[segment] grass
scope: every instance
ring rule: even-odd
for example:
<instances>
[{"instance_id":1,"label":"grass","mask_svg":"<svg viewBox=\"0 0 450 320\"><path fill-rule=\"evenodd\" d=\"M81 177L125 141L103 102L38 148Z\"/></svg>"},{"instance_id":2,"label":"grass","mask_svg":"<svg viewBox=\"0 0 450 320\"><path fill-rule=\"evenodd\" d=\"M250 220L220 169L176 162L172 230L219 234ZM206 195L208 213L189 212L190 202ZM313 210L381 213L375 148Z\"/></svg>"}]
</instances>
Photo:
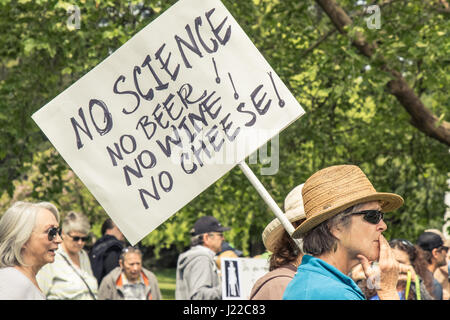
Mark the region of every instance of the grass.
<instances>
[{"instance_id":1,"label":"grass","mask_svg":"<svg viewBox=\"0 0 450 320\"><path fill-rule=\"evenodd\" d=\"M156 275L158 282L159 287L162 295L163 300L175 300L176 275L176 269L174 268L170 268L168 269L160 269L152 270L152 272Z\"/></svg>"}]
</instances>

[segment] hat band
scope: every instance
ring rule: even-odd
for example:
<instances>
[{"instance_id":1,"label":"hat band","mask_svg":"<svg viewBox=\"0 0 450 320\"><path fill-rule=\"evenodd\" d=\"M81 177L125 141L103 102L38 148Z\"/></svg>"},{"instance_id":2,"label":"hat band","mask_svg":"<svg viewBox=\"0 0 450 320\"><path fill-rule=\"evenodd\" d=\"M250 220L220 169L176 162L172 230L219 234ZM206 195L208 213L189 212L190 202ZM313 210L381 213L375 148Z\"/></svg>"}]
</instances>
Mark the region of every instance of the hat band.
<instances>
[{"instance_id":1,"label":"hat band","mask_svg":"<svg viewBox=\"0 0 450 320\"><path fill-rule=\"evenodd\" d=\"M315 193L314 198L308 199L308 194L304 194L305 200L304 204L307 218L314 216L322 212L331 210L332 208L336 208L351 202L373 195L377 193L375 189L370 185L366 183L357 183L357 181L352 184L352 188L344 187L337 189L335 185L333 189L325 190L327 191L320 194ZM342 192L342 188L346 189L345 193Z\"/></svg>"}]
</instances>

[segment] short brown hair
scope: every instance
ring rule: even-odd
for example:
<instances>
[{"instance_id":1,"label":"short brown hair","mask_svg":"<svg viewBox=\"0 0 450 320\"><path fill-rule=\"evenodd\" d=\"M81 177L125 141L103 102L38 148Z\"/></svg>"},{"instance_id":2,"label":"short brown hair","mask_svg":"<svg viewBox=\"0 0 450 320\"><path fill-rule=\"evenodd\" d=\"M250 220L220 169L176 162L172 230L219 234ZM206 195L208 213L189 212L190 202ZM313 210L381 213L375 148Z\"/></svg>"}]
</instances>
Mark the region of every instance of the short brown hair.
<instances>
[{"instance_id":1,"label":"short brown hair","mask_svg":"<svg viewBox=\"0 0 450 320\"><path fill-rule=\"evenodd\" d=\"M269 262L269 271L274 270L284 265L292 262L296 260L301 252L297 244L293 240L291 236L290 236L285 230L280 238L274 245L274 250L270 257ZM294 227L297 227L301 221L296 221L292 223Z\"/></svg>"},{"instance_id":2,"label":"short brown hair","mask_svg":"<svg viewBox=\"0 0 450 320\"><path fill-rule=\"evenodd\" d=\"M329 219L323 222L317 226L306 233L303 237L303 248L304 252L310 254L314 256L318 256L328 252L335 251L337 248L337 242L338 240L331 232L332 229L337 226L342 226L345 228L349 226L351 221L351 217L352 213L357 212L364 203L362 204L357 204L348 208Z\"/></svg>"}]
</instances>

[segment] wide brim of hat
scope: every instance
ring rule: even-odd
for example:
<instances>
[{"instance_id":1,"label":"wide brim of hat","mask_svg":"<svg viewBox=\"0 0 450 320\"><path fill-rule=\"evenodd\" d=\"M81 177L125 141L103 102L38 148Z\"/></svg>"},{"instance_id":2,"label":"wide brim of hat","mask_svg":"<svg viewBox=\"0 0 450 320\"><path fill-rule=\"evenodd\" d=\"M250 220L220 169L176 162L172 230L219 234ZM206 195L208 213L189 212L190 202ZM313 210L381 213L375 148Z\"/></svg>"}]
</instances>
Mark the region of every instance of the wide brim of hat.
<instances>
[{"instance_id":1,"label":"wide brim of hat","mask_svg":"<svg viewBox=\"0 0 450 320\"><path fill-rule=\"evenodd\" d=\"M276 244L282 236L285 230L279 219L275 218L267 225L262 234L263 243L267 250L271 252L274 252ZM306 217L303 210L299 208L294 209L286 212L285 214L288 219L291 223L305 219Z\"/></svg>"},{"instance_id":2,"label":"wide brim of hat","mask_svg":"<svg viewBox=\"0 0 450 320\"><path fill-rule=\"evenodd\" d=\"M329 209L325 210L318 214L312 217L308 218L299 226L297 228L292 235L293 238L300 238L307 232L321 223L329 219L335 215L354 205L367 202L376 201L381 201L381 212L389 212L397 209L402 206L404 201L402 197L396 194L390 193L375 192L375 193L354 200L343 204L337 207L333 207Z\"/></svg>"}]
</instances>

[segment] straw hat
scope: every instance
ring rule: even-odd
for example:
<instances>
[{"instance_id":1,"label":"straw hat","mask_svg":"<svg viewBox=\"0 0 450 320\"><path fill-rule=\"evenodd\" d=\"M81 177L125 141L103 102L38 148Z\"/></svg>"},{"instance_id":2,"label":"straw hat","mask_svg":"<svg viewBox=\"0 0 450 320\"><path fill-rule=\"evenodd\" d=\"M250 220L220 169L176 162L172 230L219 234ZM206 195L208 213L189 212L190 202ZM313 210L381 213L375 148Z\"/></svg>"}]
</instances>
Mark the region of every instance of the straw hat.
<instances>
[{"instance_id":1,"label":"straw hat","mask_svg":"<svg viewBox=\"0 0 450 320\"><path fill-rule=\"evenodd\" d=\"M382 210L384 212L392 211L400 207L403 203L403 198L397 194L377 192L361 169L354 165L340 165L333 166L320 170L307 179L302 190L302 194L306 216L306 220L294 231L293 237L298 238L308 231L342 211L354 205L372 201L380 201Z\"/></svg>"},{"instance_id":2,"label":"straw hat","mask_svg":"<svg viewBox=\"0 0 450 320\"><path fill-rule=\"evenodd\" d=\"M285 214L289 221L292 223L306 218L303 206L302 193L303 183L290 191L290 193L286 196L284 204ZM273 253L275 249L275 245L280 239L284 233L285 230L278 218L276 218L267 225L262 234L263 242L267 250Z\"/></svg>"}]
</instances>

